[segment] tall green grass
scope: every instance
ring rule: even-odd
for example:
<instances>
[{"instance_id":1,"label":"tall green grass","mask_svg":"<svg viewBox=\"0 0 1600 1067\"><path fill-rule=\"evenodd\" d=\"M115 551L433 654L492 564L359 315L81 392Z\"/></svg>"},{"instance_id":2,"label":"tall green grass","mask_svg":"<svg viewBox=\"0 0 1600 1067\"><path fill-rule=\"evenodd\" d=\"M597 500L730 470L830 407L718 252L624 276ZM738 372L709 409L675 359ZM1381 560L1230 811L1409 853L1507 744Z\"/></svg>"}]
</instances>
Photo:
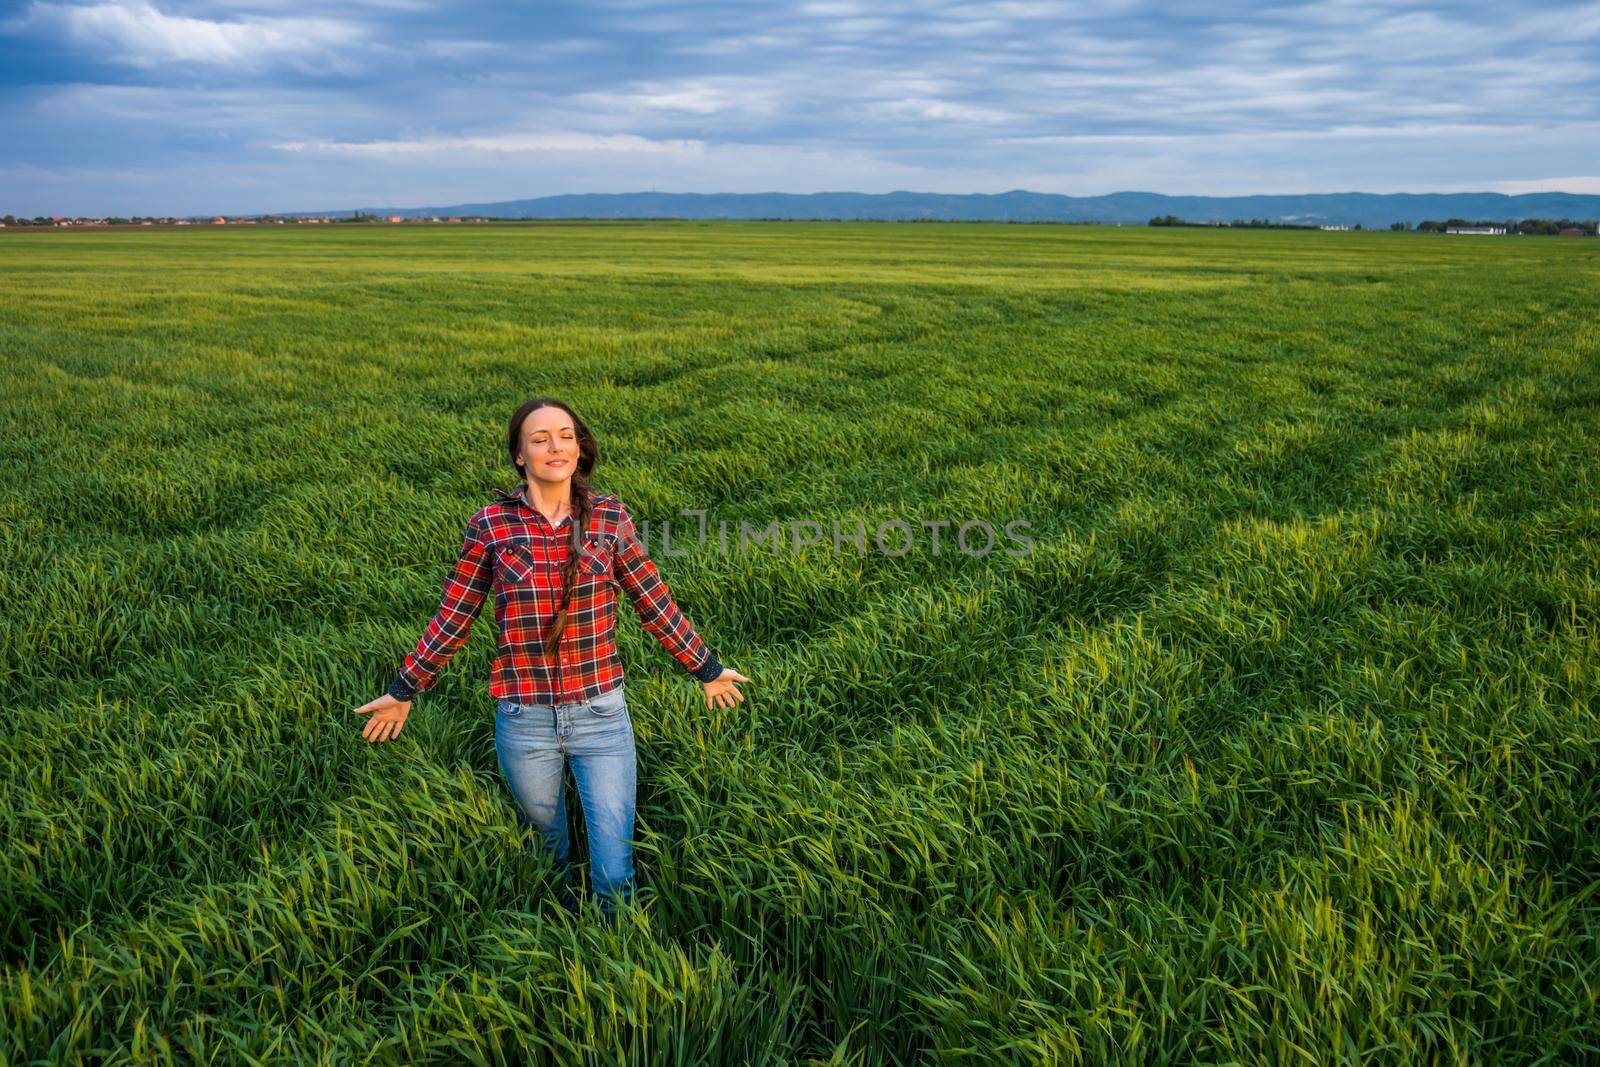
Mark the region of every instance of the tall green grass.
<instances>
[{"instance_id":1,"label":"tall green grass","mask_svg":"<svg viewBox=\"0 0 1600 1067\"><path fill-rule=\"evenodd\" d=\"M502 1062L1214 1062L1565 1063L1600 1057L1600 447L1600 258L1590 242L1058 227L683 223L623 227L9 235L0 240L0 443L10 478L0 504L0 834L0 1062ZM656 524L704 507L714 523L1029 520L1034 552L859 554L737 555L675 535L688 557L656 558L682 606L726 661L753 679L737 709L715 709L626 611L621 634L640 754L639 905L618 929L561 912L547 861L521 852L493 749L492 608L396 742L368 746L350 709L381 693L433 610L464 519L510 478L499 442L516 403L547 392L571 401L601 437L599 483Z\"/></svg>"}]
</instances>

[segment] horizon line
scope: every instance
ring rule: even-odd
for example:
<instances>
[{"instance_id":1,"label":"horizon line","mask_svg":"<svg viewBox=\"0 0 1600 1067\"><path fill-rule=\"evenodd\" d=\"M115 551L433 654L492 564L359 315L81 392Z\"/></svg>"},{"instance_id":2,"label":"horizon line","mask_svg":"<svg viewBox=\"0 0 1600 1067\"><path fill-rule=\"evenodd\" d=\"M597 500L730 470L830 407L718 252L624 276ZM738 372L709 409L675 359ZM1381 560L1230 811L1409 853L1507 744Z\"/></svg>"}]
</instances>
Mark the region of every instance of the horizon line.
<instances>
[{"instance_id":1,"label":"horizon line","mask_svg":"<svg viewBox=\"0 0 1600 1067\"><path fill-rule=\"evenodd\" d=\"M1487 190L1372 192L1357 189L1334 192L1289 192L1221 194L1209 193L1167 193L1144 189L1119 189L1108 193L1084 194L1042 192L1019 187L999 192L942 192L925 190L897 189L877 194L848 189L793 192L777 189L752 192L711 192L649 189L620 192L563 192L492 200L460 201L452 204L382 205L386 211L422 211L474 205L483 206L576 197L628 197L651 196L702 197L753 197L776 196L794 197L851 196L877 198L900 196L995 198L1021 194L1070 200L1099 200L1119 196L1148 196L1172 199L1219 200L1344 197L1494 197L1512 200L1544 196L1561 196L1600 199L1600 194L1556 189L1509 193ZM356 207L331 210L197 211L184 214L167 213L136 215L111 214L98 216L81 214L19 215L8 213L13 218L165 217L192 219L206 217L330 216L375 211L377 207Z\"/></svg>"}]
</instances>

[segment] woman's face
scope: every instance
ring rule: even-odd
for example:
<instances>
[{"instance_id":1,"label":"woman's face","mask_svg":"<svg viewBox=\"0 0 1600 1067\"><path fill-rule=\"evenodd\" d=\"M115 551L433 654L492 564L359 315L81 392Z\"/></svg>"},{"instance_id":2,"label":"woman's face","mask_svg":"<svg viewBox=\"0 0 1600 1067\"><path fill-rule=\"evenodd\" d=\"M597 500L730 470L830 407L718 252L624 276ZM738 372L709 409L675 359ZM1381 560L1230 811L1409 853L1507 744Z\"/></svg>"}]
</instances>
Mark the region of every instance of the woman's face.
<instances>
[{"instance_id":1,"label":"woman's face","mask_svg":"<svg viewBox=\"0 0 1600 1067\"><path fill-rule=\"evenodd\" d=\"M521 450L518 457L523 471L533 478L551 485L559 485L570 479L579 459L579 447L572 417L558 407L548 406L530 412L523 422Z\"/></svg>"}]
</instances>

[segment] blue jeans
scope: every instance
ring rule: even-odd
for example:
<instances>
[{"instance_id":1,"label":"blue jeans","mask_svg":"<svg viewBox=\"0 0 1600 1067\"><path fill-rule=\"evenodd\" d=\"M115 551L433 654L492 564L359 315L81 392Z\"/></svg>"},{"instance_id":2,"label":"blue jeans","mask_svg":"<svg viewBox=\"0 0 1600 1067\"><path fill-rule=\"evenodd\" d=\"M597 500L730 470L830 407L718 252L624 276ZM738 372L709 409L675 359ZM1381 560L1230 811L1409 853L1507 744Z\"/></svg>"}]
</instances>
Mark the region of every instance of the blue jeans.
<instances>
[{"instance_id":1,"label":"blue jeans","mask_svg":"<svg viewBox=\"0 0 1600 1067\"><path fill-rule=\"evenodd\" d=\"M532 847L535 830L545 850L551 853L566 877L571 878L563 767L569 755L587 829L590 858L590 881L603 915L613 918L617 907L630 899L635 885L632 852L636 796L636 755L633 731L623 687L619 686L592 699L560 704L520 704L501 697L497 705L495 742L500 767L516 804L525 847ZM570 909L577 904L569 895L564 901Z\"/></svg>"}]
</instances>

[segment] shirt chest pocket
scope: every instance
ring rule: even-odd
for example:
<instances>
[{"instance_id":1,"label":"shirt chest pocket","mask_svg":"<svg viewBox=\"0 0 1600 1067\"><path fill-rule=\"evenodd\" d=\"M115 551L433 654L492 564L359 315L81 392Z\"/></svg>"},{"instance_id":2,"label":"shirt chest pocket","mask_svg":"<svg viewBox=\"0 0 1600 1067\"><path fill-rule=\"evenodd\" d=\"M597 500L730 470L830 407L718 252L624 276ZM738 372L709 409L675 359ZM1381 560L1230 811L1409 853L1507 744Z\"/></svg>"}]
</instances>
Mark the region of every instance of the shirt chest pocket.
<instances>
[{"instance_id":1,"label":"shirt chest pocket","mask_svg":"<svg viewBox=\"0 0 1600 1067\"><path fill-rule=\"evenodd\" d=\"M512 541L495 548L495 578L503 587L536 584L560 584L560 566L552 561L553 553L547 552L527 541ZM603 538L589 538L585 542L579 558L578 582L583 583L613 583L611 545Z\"/></svg>"},{"instance_id":2,"label":"shirt chest pocket","mask_svg":"<svg viewBox=\"0 0 1600 1067\"><path fill-rule=\"evenodd\" d=\"M601 537L592 537L585 540L579 562L579 580L585 582L615 583L612 573L612 547L608 539Z\"/></svg>"},{"instance_id":3,"label":"shirt chest pocket","mask_svg":"<svg viewBox=\"0 0 1600 1067\"><path fill-rule=\"evenodd\" d=\"M506 587L532 584L548 568L541 553L537 553L532 544L526 541L511 541L497 546L494 551L495 579L500 586Z\"/></svg>"}]
</instances>

